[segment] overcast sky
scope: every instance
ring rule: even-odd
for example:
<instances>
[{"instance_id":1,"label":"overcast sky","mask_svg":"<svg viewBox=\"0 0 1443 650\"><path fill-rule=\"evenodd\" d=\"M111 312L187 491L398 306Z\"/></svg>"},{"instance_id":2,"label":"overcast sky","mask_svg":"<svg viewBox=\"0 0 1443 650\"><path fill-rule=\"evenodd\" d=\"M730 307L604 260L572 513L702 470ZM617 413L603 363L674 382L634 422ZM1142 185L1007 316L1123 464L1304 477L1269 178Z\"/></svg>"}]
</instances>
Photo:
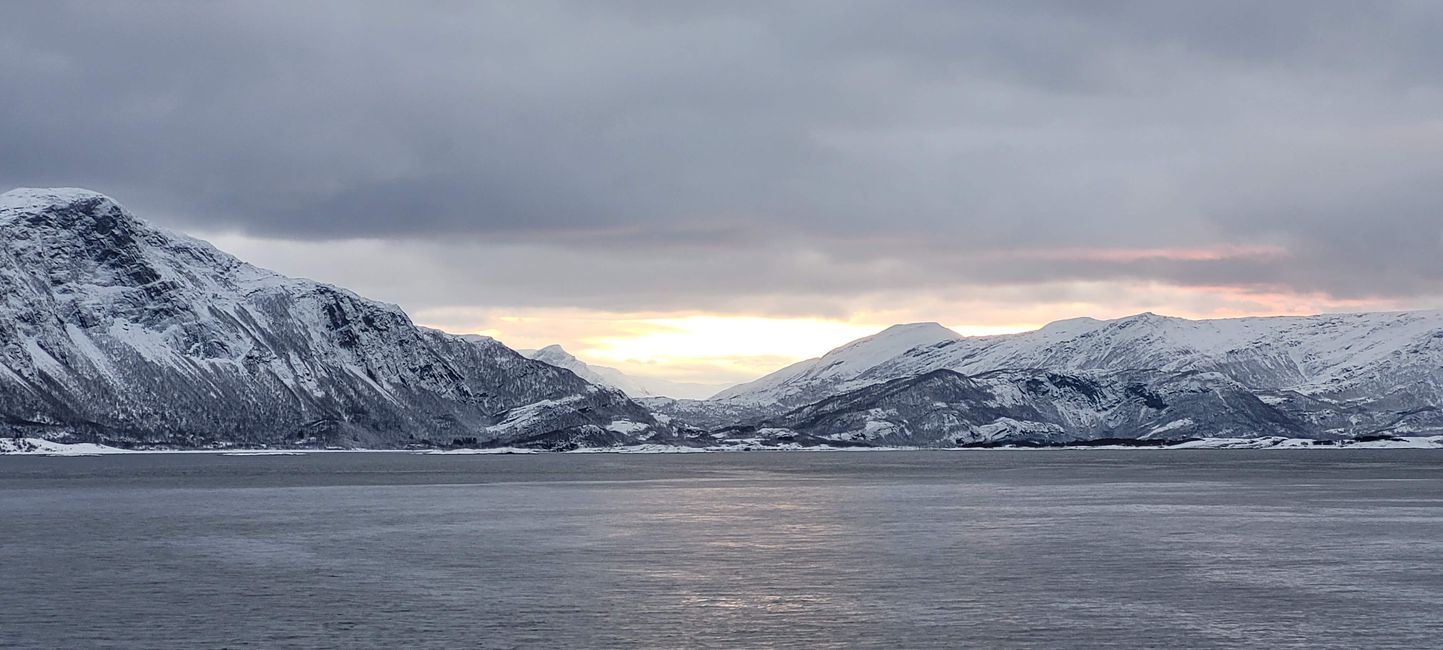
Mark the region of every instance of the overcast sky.
<instances>
[{"instance_id":1,"label":"overcast sky","mask_svg":"<svg viewBox=\"0 0 1443 650\"><path fill-rule=\"evenodd\" d=\"M419 322L493 334L520 348L556 341L623 367L701 381L736 381L893 321L936 320L969 332L1014 329L1076 315L1117 316L1144 310L1202 316L1443 306L1443 3L1428 1L1124 2L552 2L7 2L0 6L0 186L82 186L108 193L142 217L205 237L259 264L344 285L405 307ZM701 333L727 319L757 324L756 332L690 357L646 350L660 333Z\"/></svg>"}]
</instances>

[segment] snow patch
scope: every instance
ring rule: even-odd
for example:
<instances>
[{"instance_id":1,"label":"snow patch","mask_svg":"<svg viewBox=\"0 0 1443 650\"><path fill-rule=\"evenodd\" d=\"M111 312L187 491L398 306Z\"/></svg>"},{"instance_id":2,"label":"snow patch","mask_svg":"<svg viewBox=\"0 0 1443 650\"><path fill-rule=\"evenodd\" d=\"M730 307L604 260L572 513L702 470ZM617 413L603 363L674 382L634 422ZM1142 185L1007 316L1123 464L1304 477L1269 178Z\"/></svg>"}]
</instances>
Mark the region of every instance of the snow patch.
<instances>
[{"instance_id":1,"label":"snow patch","mask_svg":"<svg viewBox=\"0 0 1443 650\"><path fill-rule=\"evenodd\" d=\"M1189 418L1183 418L1156 427L1150 430L1148 435L1151 436L1169 431L1185 428L1194 425L1194 421Z\"/></svg>"},{"instance_id":2,"label":"snow patch","mask_svg":"<svg viewBox=\"0 0 1443 650\"><path fill-rule=\"evenodd\" d=\"M0 454L20 455L61 456L93 456L105 454L113 454L132 453L127 450L102 445L87 443L76 443L72 444L60 443L38 438L0 438Z\"/></svg>"},{"instance_id":3,"label":"snow patch","mask_svg":"<svg viewBox=\"0 0 1443 650\"><path fill-rule=\"evenodd\" d=\"M645 431L649 429L649 425L628 420L615 420L606 426L606 429L615 433L624 434L637 434Z\"/></svg>"}]
</instances>

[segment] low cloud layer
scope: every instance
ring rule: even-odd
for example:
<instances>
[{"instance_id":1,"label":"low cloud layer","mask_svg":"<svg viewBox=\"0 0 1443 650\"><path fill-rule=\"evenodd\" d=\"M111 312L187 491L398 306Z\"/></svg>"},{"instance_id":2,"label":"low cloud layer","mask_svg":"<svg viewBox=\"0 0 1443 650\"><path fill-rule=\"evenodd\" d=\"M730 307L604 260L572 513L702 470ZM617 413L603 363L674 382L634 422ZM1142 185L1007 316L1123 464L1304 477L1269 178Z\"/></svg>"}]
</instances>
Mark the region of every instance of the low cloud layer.
<instances>
[{"instance_id":1,"label":"low cloud layer","mask_svg":"<svg viewBox=\"0 0 1443 650\"><path fill-rule=\"evenodd\" d=\"M843 2L671 3L16 2L0 11L0 185L80 185L103 191L160 223L239 242L265 242L328 257L322 278L376 290L414 310L469 307L765 313L848 318L877 311L878 296L953 304L1083 304L1064 295L1106 286L1173 294L1161 304L1180 304L1212 291L1210 314L1279 305L1437 306L1443 270L1443 5L1426 2ZM382 275L347 260L369 246L376 255L405 254Z\"/></svg>"}]
</instances>

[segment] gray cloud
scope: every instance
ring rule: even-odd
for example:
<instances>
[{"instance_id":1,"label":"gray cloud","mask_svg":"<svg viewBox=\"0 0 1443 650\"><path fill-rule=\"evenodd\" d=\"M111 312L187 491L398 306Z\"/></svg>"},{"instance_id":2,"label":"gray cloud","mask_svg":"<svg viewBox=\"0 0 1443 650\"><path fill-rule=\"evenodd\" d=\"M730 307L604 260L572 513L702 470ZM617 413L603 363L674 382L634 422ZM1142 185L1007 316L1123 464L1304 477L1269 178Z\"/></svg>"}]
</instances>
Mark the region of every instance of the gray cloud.
<instances>
[{"instance_id":1,"label":"gray cloud","mask_svg":"<svg viewBox=\"0 0 1443 650\"><path fill-rule=\"evenodd\" d=\"M849 293L982 284L1039 285L1070 280L1144 280L1187 286L1225 285L1356 298L1435 295L1443 278L1443 27L1443 6L1426 2L1058 2L563 3L20 2L7 4L0 19L0 185L88 185L177 228L313 241L370 237L483 249L499 263L478 265L459 252L452 267L476 270L453 300L502 299L633 308L720 308L790 296L820 313ZM1217 247L1279 246L1287 255L1198 260L1028 257L1042 249ZM577 273L608 278L604 287L565 288ZM448 272L440 265L396 279L415 285ZM416 302L441 302L416 285Z\"/></svg>"}]
</instances>

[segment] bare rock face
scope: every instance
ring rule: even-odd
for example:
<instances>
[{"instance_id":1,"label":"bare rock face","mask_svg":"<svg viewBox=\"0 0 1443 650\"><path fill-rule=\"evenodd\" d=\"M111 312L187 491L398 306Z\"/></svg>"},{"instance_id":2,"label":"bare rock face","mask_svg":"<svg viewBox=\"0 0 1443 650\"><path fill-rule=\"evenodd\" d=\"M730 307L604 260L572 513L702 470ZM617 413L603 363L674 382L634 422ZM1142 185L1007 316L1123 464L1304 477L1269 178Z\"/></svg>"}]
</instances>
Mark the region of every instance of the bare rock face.
<instances>
[{"instance_id":1,"label":"bare rock face","mask_svg":"<svg viewBox=\"0 0 1443 650\"><path fill-rule=\"evenodd\" d=\"M20 189L0 195L0 433L73 441L184 446L227 444L366 447L519 445L561 448L666 439L672 432L620 392L594 385L566 370L525 358L490 338L452 335L416 326L398 307L369 300L337 287L286 277L249 265L203 242L147 225L107 197L89 191Z\"/></svg>"}]
</instances>

